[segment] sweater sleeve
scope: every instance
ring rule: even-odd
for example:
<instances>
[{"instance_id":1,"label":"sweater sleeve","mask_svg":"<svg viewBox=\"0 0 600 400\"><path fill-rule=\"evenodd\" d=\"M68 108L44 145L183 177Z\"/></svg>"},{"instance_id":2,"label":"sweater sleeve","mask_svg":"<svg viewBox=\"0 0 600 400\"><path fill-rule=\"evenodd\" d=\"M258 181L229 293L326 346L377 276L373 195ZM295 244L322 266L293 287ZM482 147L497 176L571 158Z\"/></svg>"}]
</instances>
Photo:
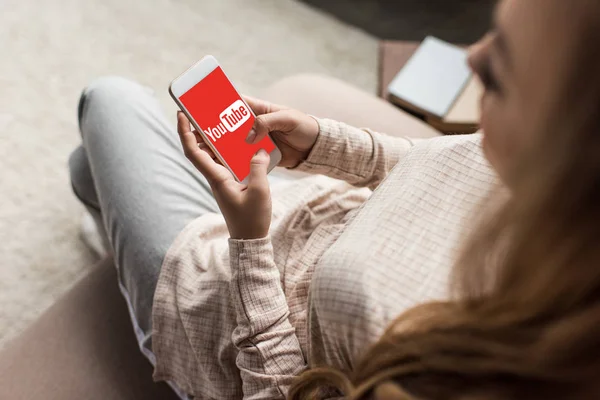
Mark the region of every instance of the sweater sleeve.
<instances>
[{"instance_id":1,"label":"sweater sleeve","mask_svg":"<svg viewBox=\"0 0 600 400\"><path fill-rule=\"evenodd\" d=\"M249 240L229 239L230 261L232 271L231 294L236 313L237 325L232 334L233 343L239 351L236 362L240 372L243 386L244 400L263 400L284 399L291 381L306 368L306 363L294 328L288 320L289 310L281 284L280 274L274 262L272 245L269 237L261 239Z\"/></svg>"},{"instance_id":2,"label":"sweater sleeve","mask_svg":"<svg viewBox=\"0 0 600 400\"><path fill-rule=\"evenodd\" d=\"M326 175L330 177L346 181L355 186L375 189L391 170L413 145L413 140L407 138L390 136L365 129L359 129L337 121L326 119L317 119L320 128L317 140L307 159L293 169L307 172Z\"/></svg>"}]
</instances>

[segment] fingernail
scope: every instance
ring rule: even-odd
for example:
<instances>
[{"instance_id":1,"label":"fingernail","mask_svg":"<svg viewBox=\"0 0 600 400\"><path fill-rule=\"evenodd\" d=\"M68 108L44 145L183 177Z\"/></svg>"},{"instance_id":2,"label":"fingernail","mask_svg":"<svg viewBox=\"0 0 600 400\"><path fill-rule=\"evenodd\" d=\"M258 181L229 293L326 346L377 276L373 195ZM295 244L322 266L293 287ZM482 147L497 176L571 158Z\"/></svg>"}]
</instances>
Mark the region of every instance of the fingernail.
<instances>
[{"instance_id":1,"label":"fingernail","mask_svg":"<svg viewBox=\"0 0 600 400\"><path fill-rule=\"evenodd\" d=\"M257 155L261 157L263 157L269 154L262 148L258 150L256 154Z\"/></svg>"},{"instance_id":2,"label":"fingernail","mask_svg":"<svg viewBox=\"0 0 600 400\"><path fill-rule=\"evenodd\" d=\"M246 142L250 144L251 144L256 136L256 131L253 129L251 129L246 139Z\"/></svg>"}]
</instances>

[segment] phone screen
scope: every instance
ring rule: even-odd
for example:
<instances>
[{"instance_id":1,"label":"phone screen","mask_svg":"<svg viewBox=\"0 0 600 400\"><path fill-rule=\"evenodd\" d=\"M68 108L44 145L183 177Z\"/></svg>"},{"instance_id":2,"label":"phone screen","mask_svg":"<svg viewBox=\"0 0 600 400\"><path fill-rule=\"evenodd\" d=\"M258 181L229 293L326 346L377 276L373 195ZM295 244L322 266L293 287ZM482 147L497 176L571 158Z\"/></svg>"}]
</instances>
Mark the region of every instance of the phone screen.
<instances>
[{"instance_id":1,"label":"phone screen","mask_svg":"<svg viewBox=\"0 0 600 400\"><path fill-rule=\"evenodd\" d=\"M232 171L240 182L248 176L250 168L250 160L257 151L262 148L269 153L275 149L275 145L269 136L257 143L250 145L245 140L254 123L255 118L249 107L237 92L220 67L218 67L185 93L178 98Z\"/></svg>"}]
</instances>

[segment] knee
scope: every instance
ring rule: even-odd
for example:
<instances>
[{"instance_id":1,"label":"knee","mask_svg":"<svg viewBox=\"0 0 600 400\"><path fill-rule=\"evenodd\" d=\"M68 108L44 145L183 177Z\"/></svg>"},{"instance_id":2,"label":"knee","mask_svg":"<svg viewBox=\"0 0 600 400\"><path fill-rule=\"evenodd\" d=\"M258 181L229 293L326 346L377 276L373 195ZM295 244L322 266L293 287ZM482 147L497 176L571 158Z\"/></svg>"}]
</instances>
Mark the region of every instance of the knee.
<instances>
[{"instance_id":1,"label":"knee","mask_svg":"<svg viewBox=\"0 0 600 400\"><path fill-rule=\"evenodd\" d=\"M82 146L78 146L70 155L68 161L68 166L72 182L73 181L79 181L86 177L87 173L91 173L85 150Z\"/></svg>"},{"instance_id":2,"label":"knee","mask_svg":"<svg viewBox=\"0 0 600 400\"><path fill-rule=\"evenodd\" d=\"M91 104L98 106L114 104L115 102L131 100L131 98L142 93L151 94L152 90L132 80L118 76L104 76L95 79L84 89L80 97L78 108L78 119L80 124Z\"/></svg>"},{"instance_id":3,"label":"knee","mask_svg":"<svg viewBox=\"0 0 600 400\"><path fill-rule=\"evenodd\" d=\"M72 188L73 192L81 202L90 207L97 209L99 209L99 206L97 202L97 195L92 177L91 170L85 149L81 145L71 153L68 161L68 165Z\"/></svg>"},{"instance_id":4,"label":"knee","mask_svg":"<svg viewBox=\"0 0 600 400\"><path fill-rule=\"evenodd\" d=\"M125 95L132 92L145 91L149 90L135 81L119 76L103 76L95 79L85 88L83 93L88 96L104 96Z\"/></svg>"}]
</instances>

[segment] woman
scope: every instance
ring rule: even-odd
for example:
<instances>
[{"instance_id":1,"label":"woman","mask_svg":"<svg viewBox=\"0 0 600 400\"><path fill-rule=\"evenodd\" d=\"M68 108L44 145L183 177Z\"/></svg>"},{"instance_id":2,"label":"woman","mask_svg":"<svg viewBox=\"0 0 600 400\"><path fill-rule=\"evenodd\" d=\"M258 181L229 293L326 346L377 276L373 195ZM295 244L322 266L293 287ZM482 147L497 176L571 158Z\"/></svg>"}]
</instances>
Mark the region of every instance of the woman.
<instances>
[{"instance_id":1,"label":"woman","mask_svg":"<svg viewBox=\"0 0 600 400\"><path fill-rule=\"evenodd\" d=\"M414 140L383 135L248 98L258 117L249 141L258 140L270 131L284 155L281 166L328 175L272 184L272 195L266 175L267 155L258 153L252 160L249 187L239 186L198 139L183 115L178 115L178 129L185 153L206 181L178 153L157 105L138 85L122 80L100 80L85 90L80 106L80 122L84 144L71 158L74 189L91 210L101 213L142 349L156 366L155 378L169 380L174 387L197 398L277 399L285 397L292 381L305 370L290 391L291 398L311 398L313 390L332 397L342 392L355 398L493 398L592 397L600 391L595 381L598 316L595 307L600 289L600 276L590 264L597 260L598 160L599 61L592 45L600 32L600 6L594 0L505 0L500 3L495 30L473 49L470 63L487 88L482 100L483 144L479 135ZM461 244L474 227L482 206L502 199L505 193L496 176L511 190L505 204L478 229L459 259ZM458 265L461 298L451 302L446 290L451 265Z\"/></svg>"},{"instance_id":2,"label":"woman","mask_svg":"<svg viewBox=\"0 0 600 400\"><path fill-rule=\"evenodd\" d=\"M597 267L600 261L600 59L596 44L600 38L600 2L584 0L566 2L555 0L505 0L499 5L496 29L473 50L470 63L486 85L482 106L485 152L510 189L510 198L476 230L455 266L458 300L419 305L400 316L363 356L349 375L327 368L310 371L299 378L289 394L292 399L312 398L333 388L353 399L591 399L600 397L600 271ZM511 141L498 141L512 133Z\"/></svg>"}]
</instances>

